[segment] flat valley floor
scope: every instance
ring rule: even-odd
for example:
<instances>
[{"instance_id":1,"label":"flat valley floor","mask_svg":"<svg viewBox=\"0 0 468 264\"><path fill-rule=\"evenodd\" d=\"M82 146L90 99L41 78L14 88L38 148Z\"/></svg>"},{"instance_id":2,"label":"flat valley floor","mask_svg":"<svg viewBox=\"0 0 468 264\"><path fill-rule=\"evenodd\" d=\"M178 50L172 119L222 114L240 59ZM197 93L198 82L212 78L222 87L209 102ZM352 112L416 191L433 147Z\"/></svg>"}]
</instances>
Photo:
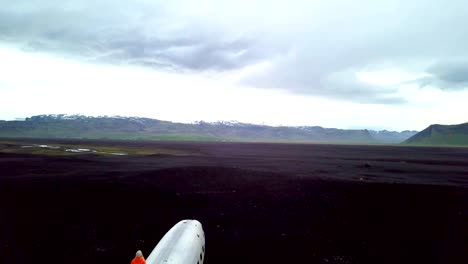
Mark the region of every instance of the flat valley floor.
<instances>
[{"instance_id":1,"label":"flat valley floor","mask_svg":"<svg viewBox=\"0 0 468 264\"><path fill-rule=\"evenodd\" d=\"M468 263L468 148L455 148L298 144L145 142L106 141L28 140L23 144L88 144L109 147L119 146L160 150L158 154L117 156L92 154L58 155L0 152L0 263L99 263L128 264L138 248L147 256L166 232L181 219L197 219L202 223L206 236L206 264L227 263Z\"/></svg>"}]
</instances>

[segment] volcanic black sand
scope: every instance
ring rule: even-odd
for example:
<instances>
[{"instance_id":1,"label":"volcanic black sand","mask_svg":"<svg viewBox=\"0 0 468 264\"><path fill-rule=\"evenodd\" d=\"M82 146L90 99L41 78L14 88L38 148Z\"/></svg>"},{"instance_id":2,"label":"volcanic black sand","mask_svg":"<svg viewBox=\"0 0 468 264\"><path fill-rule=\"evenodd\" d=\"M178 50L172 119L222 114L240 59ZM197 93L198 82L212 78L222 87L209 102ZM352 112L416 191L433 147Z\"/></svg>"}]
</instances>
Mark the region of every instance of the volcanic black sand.
<instances>
[{"instance_id":1,"label":"volcanic black sand","mask_svg":"<svg viewBox=\"0 0 468 264\"><path fill-rule=\"evenodd\" d=\"M206 234L206 263L468 263L468 149L382 146L216 143L197 143L92 141L79 144L124 145L182 151L185 155L140 155L117 156L89 154L66 155L0 154L0 263L123 263L128 264L138 248L148 255L161 238L174 224L183 219L197 219L202 223ZM28 140L36 144L55 143L59 141Z\"/></svg>"}]
</instances>

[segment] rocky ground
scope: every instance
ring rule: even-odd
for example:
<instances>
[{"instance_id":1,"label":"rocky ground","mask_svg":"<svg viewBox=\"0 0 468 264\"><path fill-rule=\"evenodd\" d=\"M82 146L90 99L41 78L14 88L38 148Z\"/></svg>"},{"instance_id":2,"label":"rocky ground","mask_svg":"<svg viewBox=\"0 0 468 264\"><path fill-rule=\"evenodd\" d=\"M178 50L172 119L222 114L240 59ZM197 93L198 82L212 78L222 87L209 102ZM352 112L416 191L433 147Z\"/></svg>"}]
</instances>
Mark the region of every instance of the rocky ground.
<instances>
[{"instance_id":1,"label":"rocky ground","mask_svg":"<svg viewBox=\"0 0 468 264\"><path fill-rule=\"evenodd\" d=\"M157 149L160 154L115 156L80 153L73 155L10 153L0 153L0 263L129 263L136 250L141 248L147 256L163 235L181 219L195 218L203 224L206 235L206 263L468 263L468 148L435 148L384 146L220 143L125 142L119 141L50 141L29 139L23 144L73 144L112 147L124 146L134 148ZM175 155L163 153L185 153Z\"/></svg>"}]
</instances>

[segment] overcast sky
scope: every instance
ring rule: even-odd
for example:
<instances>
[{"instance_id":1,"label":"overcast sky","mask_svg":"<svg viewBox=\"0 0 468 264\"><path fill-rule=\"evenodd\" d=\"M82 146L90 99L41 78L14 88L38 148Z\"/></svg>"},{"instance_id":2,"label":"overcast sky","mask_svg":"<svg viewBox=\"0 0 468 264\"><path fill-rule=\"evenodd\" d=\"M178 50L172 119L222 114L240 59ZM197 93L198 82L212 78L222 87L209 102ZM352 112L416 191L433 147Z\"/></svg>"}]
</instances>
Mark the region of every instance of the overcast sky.
<instances>
[{"instance_id":1,"label":"overcast sky","mask_svg":"<svg viewBox=\"0 0 468 264\"><path fill-rule=\"evenodd\" d=\"M283 1L261 0L174 0L168 1L146 0L76 0L0 0L0 119L10 119L39 114L71 114L140 116L180 122L229 120L276 125L318 125L328 127L402 130L409 129L421 130L433 123L448 124L468 122L468 2L461 0L378 0L339 1L335 0L291 0Z\"/></svg>"}]
</instances>

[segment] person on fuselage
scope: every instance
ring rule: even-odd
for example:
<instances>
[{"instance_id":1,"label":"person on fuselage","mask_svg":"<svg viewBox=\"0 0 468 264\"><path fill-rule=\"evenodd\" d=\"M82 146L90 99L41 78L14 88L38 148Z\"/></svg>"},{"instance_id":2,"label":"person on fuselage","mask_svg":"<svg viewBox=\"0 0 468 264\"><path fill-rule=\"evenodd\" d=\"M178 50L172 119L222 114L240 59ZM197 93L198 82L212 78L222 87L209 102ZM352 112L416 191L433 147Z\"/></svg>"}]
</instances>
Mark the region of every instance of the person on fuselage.
<instances>
[{"instance_id":1,"label":"person on fuselage","mask_svg":"<svg viewBox=\"0 0 468 264\"><path fill-rule=\"evenodd\" d=\"M131 264L146 264L146 262L144 258L141 250L138 250L136 253L136 254L135 258L131 261Z\"/></svg>"}]
</instances>

